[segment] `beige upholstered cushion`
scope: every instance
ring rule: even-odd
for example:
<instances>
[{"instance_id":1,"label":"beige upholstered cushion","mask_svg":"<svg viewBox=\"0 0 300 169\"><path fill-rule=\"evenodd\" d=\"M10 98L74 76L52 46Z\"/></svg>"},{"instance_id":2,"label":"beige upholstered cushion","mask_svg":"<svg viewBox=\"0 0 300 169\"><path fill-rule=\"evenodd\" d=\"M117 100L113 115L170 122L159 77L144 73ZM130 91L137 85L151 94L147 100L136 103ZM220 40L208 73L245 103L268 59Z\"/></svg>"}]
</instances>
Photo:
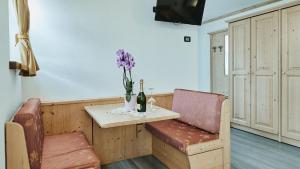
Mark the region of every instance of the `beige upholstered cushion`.
<instances>
[{"instance_id":1,"label":"beige upholstered cushion","mask_svg":"<svg viewBox=\"0 0 300 169\"><path fill-rule=\"evenodd\" d=\"M73 132L75 133L70 133L57 135L49 136L45 136L44 140L43 153L43 158L47 158L52 157L59 155L64 154L78 150L91 148L85 136L82 132Z\"/></svg>"},{"instance_id":2,"label":"beige upholstered cushion","mask_svg":"<svg viewBox=\"0 0 300 169\"><path fill-rule=\"evenodd\" d=\"M83 169L87 168L100 169L100 162L95 153L91 148L87 148L89 149L84 149L71 152L55 156L48 158L43 158L42 166L41 169Z\"/></svg>"},{"instance_id":3,"label":"beige upholstered cushion","mask_svg":"<svg viewBox=\"0 0 300 169\"><path fill-rule=\"evenodd\" d=\"M31 169L40 169L41 165L42 157L43 143L44 137L43 128L43 124L40 111L40 100L38 99L29 99L21 108L16 114L13 120L13 121L18 123L23 126L24 130L28 155Z\"/></svg>"},{"instance_id":4,"label":"beige upholstered cushion","mask_svg":"<svg viewBox=\"0 0 300 169\"><path fill-rule=\"evenodd\" d=\"M183 152L187 153L187 147L191 145L207 142L218 139L219 138L219 134L212 134L210 133L193 126L187 124L176 120L165 120L167 121L163 121L148 123L146 125L146 129L149 131L154 135L163 141L169 144Z\"/></svg>"},{"instance_id":5,"label":"beige upholstered cushion","mask_svg":"<svg viewBox=\"0 0 300 169\"><path fill-rule=\"evenodd\" d=\"M182 89L176 89L174 93L172 110L181 114L179 120L186 123L204 130L213 133L219 133L220 126L221 110L222 104L225 99L223 95L214 94L195 91L186 90Z\"/></svg>"}]
</instances>

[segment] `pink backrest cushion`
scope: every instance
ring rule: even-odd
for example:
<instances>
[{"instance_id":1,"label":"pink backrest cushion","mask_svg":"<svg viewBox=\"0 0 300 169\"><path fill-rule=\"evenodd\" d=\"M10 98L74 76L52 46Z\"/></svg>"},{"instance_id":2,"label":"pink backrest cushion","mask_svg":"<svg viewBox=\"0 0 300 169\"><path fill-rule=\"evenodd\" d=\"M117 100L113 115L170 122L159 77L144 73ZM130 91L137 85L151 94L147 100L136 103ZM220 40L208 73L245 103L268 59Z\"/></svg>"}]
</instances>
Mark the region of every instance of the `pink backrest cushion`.
<instances>
[{"instance_id":1,"label":"pink backrest cushion","mask_svg":"<svg viewBox=\"0 0 300 169\"><path fill-rule=\"evenodd\" d=\"M222 104L225 99L223 95L214 94L210 93L206 93L197 91L193 91L181 89L176 89L174 93L172 110L176 112L180 113L180 117L178 120L212 133L219 133L220 127L221 110Z\"/></svg>"},{"instance_id":2,"label":"pink backrest cushion","mask_svg":"<svg viewBox=\"0 0 300 169\"><path fill-rule=\"evenodd\" d=\"M19 123L24 129L25 136L28 155L30 163L30 168L33 169L41 169L42 154L44 135L42 117L41 119L40 100L38 99L29 99L21 108L16 114L14 117L13 122Z\"/></svg>"}]
</instances>

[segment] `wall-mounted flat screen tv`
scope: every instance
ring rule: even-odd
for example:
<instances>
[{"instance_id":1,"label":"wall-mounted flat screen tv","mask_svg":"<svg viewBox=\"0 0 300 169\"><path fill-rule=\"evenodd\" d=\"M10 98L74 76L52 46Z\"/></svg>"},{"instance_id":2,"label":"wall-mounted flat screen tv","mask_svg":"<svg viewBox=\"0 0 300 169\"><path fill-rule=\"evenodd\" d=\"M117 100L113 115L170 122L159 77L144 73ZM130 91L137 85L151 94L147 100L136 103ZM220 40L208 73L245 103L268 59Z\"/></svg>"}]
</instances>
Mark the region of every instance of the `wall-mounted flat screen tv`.
<instances>
[{"instance_id":1,"label":"wall-mounted flat screen tv","mask_svg":"<svg viewBox=\"0 0 300 169\"><path fill-rule=\"evenodd\" d=\"M155 18L156 21L161 21L179 23L189 24L196 25L201 25L206 0L157 0L157 5L158 6L154 7L154 12L156 13Z\"/></svg>"}]
</instances>

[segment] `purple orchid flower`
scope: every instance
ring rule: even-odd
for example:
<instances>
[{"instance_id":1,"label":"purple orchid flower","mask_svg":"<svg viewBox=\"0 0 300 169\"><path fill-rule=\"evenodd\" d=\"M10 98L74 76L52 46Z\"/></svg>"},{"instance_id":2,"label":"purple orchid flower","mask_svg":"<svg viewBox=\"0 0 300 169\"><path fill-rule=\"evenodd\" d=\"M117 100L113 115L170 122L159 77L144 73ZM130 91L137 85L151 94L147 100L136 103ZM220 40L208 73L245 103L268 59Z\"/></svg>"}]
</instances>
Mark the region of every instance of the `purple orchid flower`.
<instances>
[{"instance_id":1,"label":"purple orchid flower","mask_svg":"<svg viewBox=\"0 0 300 169\"><path fill-rule=\"evenodd\" d=\"M124 51L124 49L120 49L116 52L117 58L116 56L117 65L120 69L122 66L123 70L123 84L126 91L126 100L129 102L131 98L131 94L133 93L133 86L134 82L132 81L131 72L132 69L135 65L134 57L129 53ZM127 77L127 70L129 73L129 77Z\"/></svg>"},{"instance_id":2,"label":"purple orchid flower","mask_svg":"<svg viewBox=\"0 0 300 169\"><path fill-rule=\"evenodd\" d=\"M129 53L124 51L125 50L121 49L116 52L117 58L117 65L119 68L122 67L126 69L127 70L132 70L132 69L135 65L134 57Z\"/></svg>"}]
</instances>

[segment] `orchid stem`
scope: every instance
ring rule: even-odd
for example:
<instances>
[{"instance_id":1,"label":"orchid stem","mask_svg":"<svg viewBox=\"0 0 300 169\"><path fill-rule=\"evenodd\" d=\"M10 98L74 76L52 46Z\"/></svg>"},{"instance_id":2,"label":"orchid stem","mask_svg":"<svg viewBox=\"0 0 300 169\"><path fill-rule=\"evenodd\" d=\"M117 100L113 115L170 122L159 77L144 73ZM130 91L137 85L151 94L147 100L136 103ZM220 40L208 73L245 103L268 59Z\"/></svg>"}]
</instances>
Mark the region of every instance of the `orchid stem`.
<instances>
[{"instance_id":1,"label":"orchid stem","mask_svg":"<svg viewBox=\"0 0 300 169\"><path fill-rule=\"evenodd\" d=\"M132 82L131 70L129 70L130 79Z\"/></svg>"}]
</instances>

